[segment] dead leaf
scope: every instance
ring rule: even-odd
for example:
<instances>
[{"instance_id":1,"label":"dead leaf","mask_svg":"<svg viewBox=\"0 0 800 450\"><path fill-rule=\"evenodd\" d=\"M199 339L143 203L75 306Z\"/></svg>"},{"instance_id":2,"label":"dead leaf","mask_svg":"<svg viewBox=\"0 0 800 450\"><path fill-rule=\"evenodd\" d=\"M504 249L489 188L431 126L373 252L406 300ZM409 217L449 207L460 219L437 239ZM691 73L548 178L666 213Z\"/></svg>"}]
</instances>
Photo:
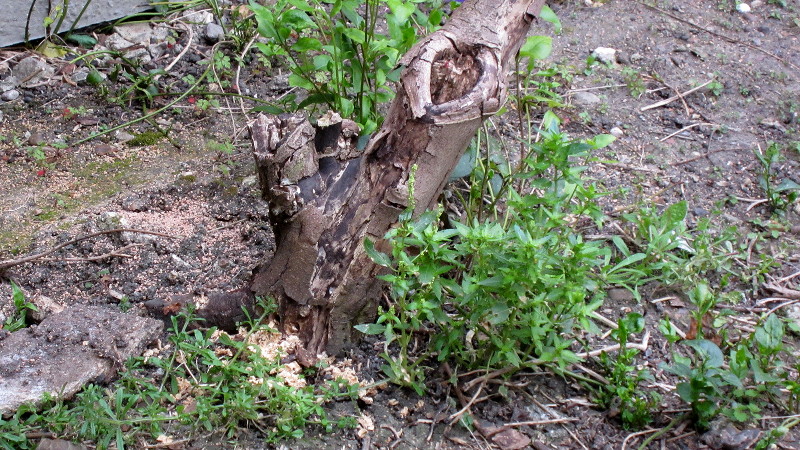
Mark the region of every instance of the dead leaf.
<instances>
[{"instance_id":1,"label":"dead leaf","mask_svg":"<svg viewBox=\"0 0 800 450\"><path fill-rule=\"evenodd\" d=\"M532 440L527 436L515 429L507 429L492 437L492 441L504 450L518 450L527 447Z\"/></svg>"}]
</instances>

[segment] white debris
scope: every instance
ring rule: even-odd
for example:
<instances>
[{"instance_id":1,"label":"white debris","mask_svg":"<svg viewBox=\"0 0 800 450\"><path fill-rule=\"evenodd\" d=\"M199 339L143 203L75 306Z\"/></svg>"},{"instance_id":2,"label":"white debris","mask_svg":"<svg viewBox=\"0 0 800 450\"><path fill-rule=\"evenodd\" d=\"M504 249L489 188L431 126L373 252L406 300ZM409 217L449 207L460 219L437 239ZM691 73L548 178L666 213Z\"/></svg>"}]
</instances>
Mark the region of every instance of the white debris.
<instances>
[{"instance_id":1,"label":"white debris","mask_svg":"<svg viewBox=\"0 0 800 450\"><path fill-rule=\"evenodd\" d=\"M737 11L741 13L747 13L751 12L751 6L746 3L738 3L736 7Z\"/></svg>"}]
</instances>

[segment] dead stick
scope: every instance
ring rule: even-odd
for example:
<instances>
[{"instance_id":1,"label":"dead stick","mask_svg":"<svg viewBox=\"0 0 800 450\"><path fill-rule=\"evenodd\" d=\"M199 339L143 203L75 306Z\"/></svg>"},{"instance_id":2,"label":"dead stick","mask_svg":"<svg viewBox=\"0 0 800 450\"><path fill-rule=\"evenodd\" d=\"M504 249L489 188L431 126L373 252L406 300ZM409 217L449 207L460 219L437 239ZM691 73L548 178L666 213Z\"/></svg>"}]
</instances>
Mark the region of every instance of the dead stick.
<instances>
[{"instance_id":1,"label":"dead stick","mask_svg":"<svg viewBox=\"0 0 800 450\"><path fill-rule=\"evenodd\" d=\"M122 252L128 249L140 245L138 244L130 244L121 248L96 256L81 258L76 257L56 258L42 258L36 261L41 262L64 262L68 263L77 262L91 262L98 261L112 257L130 258L133 256Z\"/></svg>"},{"instance_id":2,"label":"dead stick","mask_svg":"<svg viewBox=\"0 0 800 450\"><path fill-rule=\"evenodd\" d=\"M152 231L134 229L122 228L118 228L116 229L106 230L93 233L77 238L71 240L58 245L46 251L36 254L16 259L0 261L0 272L10 267L39 260L65 247L90 238L105 234L108 234L120 232L127 232L154 235L169 238L174 238L174 236Z\"/></svg>"},{"instance_id":3,"label":"dead stick","mask_svg":"<svg viewBox=\"0 0 800 450\"><path fill-rule=\"evenodd\" d=\"M563 423L570 422L575 422L579 420L578 418L557 418L555 419L548 419L544 420L528 421L516 422L505 424L490 431L488 437L493 436L501 432L511 428L523 426L533 426L542 425Z\"/></svg>"},{"instance_id":4,"label":"dead stick","mask_svg":"<svg viewBox=\"0 0 800 450\"><path fill-rule=\"evenodd\" d=\"M712 79L698 86L687 91L658 102L652 104L644 107L640 108L640 111L645 111L666 105L678 99L682 99L683 97L692 93L706 86L715 80Z\"/></svg>"},{"instance_id":5,"label":"dead stick","mask_svg":"<svg viewBox=\"0 0 800 450\"><path fill-rule=\"evenodd\" d=\"M698 126L714 126L719 127L719 125L711 123L705 122L700 122L691 124L680 129L659 140L663 142L674 136L678 135L682 132Z\"/></svg>"}]
</instances>

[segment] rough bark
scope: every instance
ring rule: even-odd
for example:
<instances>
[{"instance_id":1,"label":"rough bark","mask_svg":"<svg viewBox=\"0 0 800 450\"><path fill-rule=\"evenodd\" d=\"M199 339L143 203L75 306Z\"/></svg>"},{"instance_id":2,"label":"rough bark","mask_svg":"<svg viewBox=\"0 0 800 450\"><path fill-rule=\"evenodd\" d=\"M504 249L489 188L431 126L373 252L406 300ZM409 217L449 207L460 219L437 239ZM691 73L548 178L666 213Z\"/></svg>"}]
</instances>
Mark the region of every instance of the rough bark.
<instances>
[{"instance_id":1,"label":"rough bark","mask_svg":"<svg viewBox=\"0 0 800 450\"><path fill-rule=\"evenodd\" d=\"M353 326L372 317L383 286L376 278L379 269L366 254L362 244L365 237L373 241L378 249L387 249L382 239L408 205L408 182L412 167L416 166L414 195L415 215L434 206L450 174L484 119L498 111L506 99L506 74L544 0L468 0L456 10L444 27L418 43L401 61L404 69L397 95L380 130L370 140L362 153L355 149L356 131L352 122L329 115L320 120L316 128L300 116L259 116L251 129L256 163L265 199L269 201L277 243L274 258L256 272L252 285L253 294L277 298L283 331L299 334L309 351L336 354L351 341Z\"/></svg>"}]
</instances>

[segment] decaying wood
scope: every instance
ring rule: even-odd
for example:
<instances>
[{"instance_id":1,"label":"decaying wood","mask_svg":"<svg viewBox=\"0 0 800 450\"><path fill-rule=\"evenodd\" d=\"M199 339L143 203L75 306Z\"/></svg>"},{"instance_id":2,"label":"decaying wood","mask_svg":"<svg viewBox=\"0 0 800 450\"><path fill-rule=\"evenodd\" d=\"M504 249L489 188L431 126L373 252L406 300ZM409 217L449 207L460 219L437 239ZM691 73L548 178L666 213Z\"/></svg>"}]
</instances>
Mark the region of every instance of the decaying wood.
<instances>
[{"instance_id":1,"label":"decaying wood","mask_svg":"<svg viewBox=\"0 0 800 450\"><path fill-rule=\"evenodd\" d=\"M272 260L256 271L251 288L254 294L278 299L282 326L285 332L298 333L309 351L337 353L351 340L353 326L373 317L382 286L376 278L378 268L363 251L363 239L371 239L379 250L388 248L382 237L397 222L399 214L408 207L409 177L416 166L413 197L416 215L435 205L447 179L485 117L496 113L507 98L506 74L544 0L470 0L459 6L443 28L422 40L400 62L405 67L397 94L380 130L372 136L363 152L356 150L357 127L331 114L321 119L314 128L303 116L259 116L251 127L254 154L264 197L269 203L278 247Z\"/></svg>"}]
</instances>

